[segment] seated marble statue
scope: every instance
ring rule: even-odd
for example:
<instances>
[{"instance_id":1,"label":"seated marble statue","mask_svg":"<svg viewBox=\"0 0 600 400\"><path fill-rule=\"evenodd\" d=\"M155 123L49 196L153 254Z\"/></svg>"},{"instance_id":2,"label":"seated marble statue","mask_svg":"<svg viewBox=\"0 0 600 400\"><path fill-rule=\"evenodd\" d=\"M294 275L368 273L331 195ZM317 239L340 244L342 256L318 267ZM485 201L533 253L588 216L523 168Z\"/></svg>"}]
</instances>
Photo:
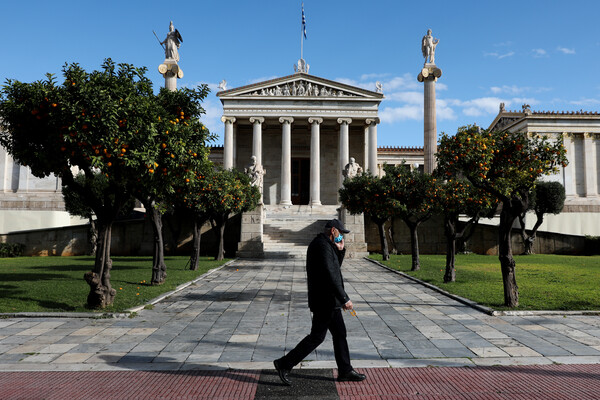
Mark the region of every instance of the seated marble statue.
<instances>
[{"instance_id":1,"label":"seated marble statue","mask_svg":"<svg viewBox=\"0 0 600 400\"><path fill-rule=\"evenodd\" d=\"M263 177L266 172L260 164L257 164L257 160L256 156L251 156L251 162L244 169L245 174L250 177L251 181L251 185L259 187L262 192L263 181Z\"/></svg>"},{"instance_id":2,"label":"seated marble statue","mask_svg":"<svg viewBox=\"0 0 600 400\"><path fill-rule=\"evenodd\" d=\"M350 158L349 162L350 161L345 167L343 172L343 176L348 179L350 179L354 177L363 173L363 170L358 163L355 162L355 158L351 157Z\"/></svg>"}]
</instances>

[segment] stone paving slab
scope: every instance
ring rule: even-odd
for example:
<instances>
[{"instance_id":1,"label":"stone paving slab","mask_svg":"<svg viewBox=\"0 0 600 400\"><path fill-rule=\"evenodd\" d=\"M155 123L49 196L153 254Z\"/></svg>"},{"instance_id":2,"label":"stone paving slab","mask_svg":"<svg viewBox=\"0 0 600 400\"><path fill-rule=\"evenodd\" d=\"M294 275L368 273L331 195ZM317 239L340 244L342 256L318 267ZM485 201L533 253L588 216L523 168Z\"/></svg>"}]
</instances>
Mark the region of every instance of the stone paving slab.
<instances>
[{"instance_id":1,"label":"stone paving slab","mask_svg":"<svg viewBox=\"0 0 600 400\"><path fill-rule=\"evenodd\" d=\"M179 369L229 368L241 365L246 369L262 368L294 347L310 330L310 313L307 308L304 260L282 259L278 260L238 260L210 274L155 304L152 310L142 309L135 318L101 319L57 318L8 318L0 320L0 371L66 370ZM357 366L385 366L510 365L563 363L574 364L600 363L600 317L593 315L490 315L364 259L345 260L343 269L347 290L356 307L357 317L345 314L352 359ZM334 361L330 336L303 364L300 368L332 368Z\"/></svg>"}]
</instances>

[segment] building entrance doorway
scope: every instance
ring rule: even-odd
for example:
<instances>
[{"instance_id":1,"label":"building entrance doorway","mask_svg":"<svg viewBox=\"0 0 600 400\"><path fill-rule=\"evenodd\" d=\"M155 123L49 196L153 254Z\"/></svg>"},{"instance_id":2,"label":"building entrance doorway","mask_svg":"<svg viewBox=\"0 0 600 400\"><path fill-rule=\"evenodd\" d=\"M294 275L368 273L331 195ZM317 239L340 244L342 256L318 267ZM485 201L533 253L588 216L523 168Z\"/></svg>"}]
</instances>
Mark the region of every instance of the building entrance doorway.
<instances>
[{"instance_id":1,"label":"building entrance doorway","mask_svg":"<svg viewBox=\"0 0 600 400\"><path fill-rule=\"evenodd\" d=\"M291 158L291 200L293 205L308 205L310 197L310 158Z\"/></svg>"}]
</instances>

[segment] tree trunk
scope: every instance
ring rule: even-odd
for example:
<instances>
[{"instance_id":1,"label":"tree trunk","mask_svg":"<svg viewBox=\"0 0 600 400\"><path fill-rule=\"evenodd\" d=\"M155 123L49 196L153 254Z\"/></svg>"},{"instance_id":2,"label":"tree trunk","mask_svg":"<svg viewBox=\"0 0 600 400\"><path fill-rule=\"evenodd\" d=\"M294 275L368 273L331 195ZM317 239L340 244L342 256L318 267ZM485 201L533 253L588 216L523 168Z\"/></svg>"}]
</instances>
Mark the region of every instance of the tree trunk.
<instances>
[{"instance_id":1,"label":"tree trunk","mask_svg":"<svg viewBox=\"0 0 600 400\"><path fill-rule=\"evenodd\" d=\"M165 282L166 276L166 265L164 259L164 242L162 232L162 215L158 209L154 204L150 203L145 205L148 214L152 223L154 239L153 262L151 284L154 285L159 285Z\"/></svg>"},{"instance_id":2,"label":"tree trunk","mask_svg":"<svg viewBox=\"0 0 600 400\"><path fill-rule=\"evenodd\" d=\"M499 237L499 258L501 265L504 289L504 305L512 308L518 306L518 299L519 295L515 272L515 263L512 252L511 236L512 226L519 213L509 201L503 202L503 204L500 216Z\"/></svg>"},{"instance_id":3,"label":"tree trunk","mask_svg":"<svg viewBox=\"0 0 600 400\"><path fill-rule=\"evenodd\" d=\"M456 242L456 226L457 220L450 217L445 217L445 235L447 240L446 263L446 268L444 278L445 283L451 282L455 282L455 264Z\"/></svg>"},{"instance_id":4,"label":"tree trunk","mask_svg":"<svg viewBox=\"0 0 600 400\"><path fill-rule=\"evenodd\" d=\"M96 222L91 216L89 219L90 228L89 226L89 234L90 254L88 255L95 256L96 254L98 243L98 231Z\"/></svg>"},{"instance_id":5,"label":"tree trunk","mask_svg":"<svg viewBox=\"0 0 600 400\"><path fill-rule=\"evenodd\" d=\"M190 270L197 270L199 261L201 240L201 229L204 221L203 221L198 218L194 218L193 235L192 253L190 259Z\"/></svg>"},{"instance_id":6,"label":"tree trunk","mask_svg":"<svg viewBox=\"0 0 600 400\"><path fill-rule=\"evenodd\" d=\"M418 234L417 230L419 222L413 223L415 222L407 221L406 222L410 230L411 243L411 247L412 263L411 271L416 271L420 269L419 249L418 240Z\"/></svg>"},{"instance_id":7,"label":"tree trunk","mask_svg":"<svg viewBox=\"0 0 600 400\"><path fill-rule=\"evenodd\" d=\"M216 232L218 239L218 248L215 260L219 261L224 259L225 250L224 249L224 233L229 214L226 214L217 216L212 218L211 222L213 226L213 229L216 228Z\"/></svg>"},{"instance_id":8,"label":"tree trunk","mask_svg":"<svg viewBox=\"0 0 600 400\"><path fill-rule=\"evenodd\" d=\"M117 291L111 287L110 278L110 273L112 266L112 261L110 255L112 220L108 222L101 221L99 217L97 222L98 234L98 247L96 252L94 269L84 274L84 278L90 286L90 292L87 299L87 306L90 308L104 308L112 304Z\"/></svg>"},{"instance_id":9,"label":"tree trunk","mask_svg":"<svg viewBox=\"0 0 600 400\"><path fill-rule=\"evenodd\" d=\"M387 242L385 232L384 225L386 221L385 219L381 219L375 218L374 221L377 225L380 238L381 249L382 253L382 260L384 261L388 261L390 257L389 254Z\"/></svg>"},{"instance_id":10,"label":"tree trunk","mask_svg":"<svg viewBox=\"0 0 600 400\"><path fill-rule=\"evenodd\" d=\"M390 248L389 254L394 254L394 255L398 254L394 236L394 220L395 219L391 218L389 227L387 231L388 237L387 235L388 240L388 244Z\"/></svg>"}]
</instances>

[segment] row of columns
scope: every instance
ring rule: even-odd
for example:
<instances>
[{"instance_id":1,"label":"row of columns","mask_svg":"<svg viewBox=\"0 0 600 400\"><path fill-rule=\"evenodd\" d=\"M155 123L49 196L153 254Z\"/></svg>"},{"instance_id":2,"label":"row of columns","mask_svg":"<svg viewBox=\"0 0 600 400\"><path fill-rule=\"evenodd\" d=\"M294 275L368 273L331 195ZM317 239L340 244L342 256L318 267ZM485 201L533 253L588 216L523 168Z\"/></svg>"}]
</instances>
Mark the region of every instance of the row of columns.
<instances>
[{"instance_id":1,"label":"row of columns","mask_svg":"<svg viewBox=\"0 0 600 400\"><path fill-rule=\"evenodd\" d=\"M280 205L288 206L292 205L291 198L291 126L294 121L294 117L280 117L279 122L282 126L281 177ZM320 126L323 122L323 118L317 117L309 117L308 121L311 127L310 166L310 206L321 205L320 194ZM377 174L377 130L378 118L370 118L365 121L366 126L365 135L367 135L368 153L366 169L373 174ZM349 162L349 127L352 122L352 118L338 118L336 122L340 125L339 138L339 187L342 183L342 176L341 172ZM221 120L224 124L224 157L223 164L225 169L233 168L234 139L233 130L233 125L236 121L235 117L223 116ZM253 126L252 154L257 157L257 164L262 165L262 125L265 121L265 117L250 117L249 119Z\"/></svg>"}]
</instances>

